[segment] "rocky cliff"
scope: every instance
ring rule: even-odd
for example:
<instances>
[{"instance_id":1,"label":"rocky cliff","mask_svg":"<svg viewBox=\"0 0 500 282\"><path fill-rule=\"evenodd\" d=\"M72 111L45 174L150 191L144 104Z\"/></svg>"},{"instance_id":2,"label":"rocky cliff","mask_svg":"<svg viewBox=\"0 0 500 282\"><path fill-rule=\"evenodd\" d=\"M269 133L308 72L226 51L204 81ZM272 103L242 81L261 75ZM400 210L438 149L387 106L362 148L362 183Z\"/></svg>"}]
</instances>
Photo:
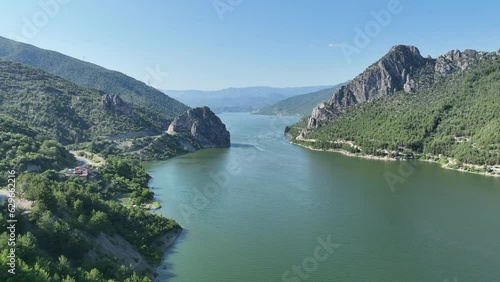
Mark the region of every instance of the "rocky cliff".
<instances>
[{"instance_id":1,"label":"rocky cliff","mask_svg":"<svg viewBox=\"0 0 500 282\"><path fill-rule=\"evenodd\" d=\"M198 108L194 108L187 111L181 115L175 118L168 128L167 133L171 135L181 134L180 135L186 134L191 135L203 148L230 147L230 134L227 130L226 127L218 117L207 107L200 107Z\"/></svg>"},{"instance_id":2,"label":"rocky cliff","mask_svg":"<svg viewBox=\"0 0 500 282\"><path fill-rule=\"evenodd\" d=\"M420 52L415 46L396 45L386 55L347 84L335 92L328 102L321 104L314 108L308 122L307 127L303 130L302 136L325 123L335 119L337 115L350 106L359 103L363 103L389 96L399 91L411 93L430 88L434 83L455 73L465 71L482 60L491 59L500 55L500 51L490 53L471 50L460 51L455 49L435 59L429 57L425 58L421 56Z\"/></svg>"},{"instance_id":3,"label":"rocky cliff","mask_svg":"<svg viewBox=\"0 0 500 282\"><path fill-rule=\"evenodd\" d=\"M105 93L102 97L102 101L104 109L111 111L119 112L119 113L132 117L133 120L137 120L138 118L137 116L129 106L128 104L123 101L119 95Z\"/></svg>"}]
</instances>

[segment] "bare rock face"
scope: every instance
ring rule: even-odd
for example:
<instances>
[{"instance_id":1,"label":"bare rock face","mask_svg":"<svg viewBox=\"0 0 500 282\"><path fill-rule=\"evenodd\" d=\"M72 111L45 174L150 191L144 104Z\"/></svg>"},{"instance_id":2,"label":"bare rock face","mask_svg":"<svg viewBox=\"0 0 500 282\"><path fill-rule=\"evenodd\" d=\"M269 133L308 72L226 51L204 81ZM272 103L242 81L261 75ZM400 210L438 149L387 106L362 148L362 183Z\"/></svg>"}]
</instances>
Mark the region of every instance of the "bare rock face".
<instances>
[{"instance_id":1,"label":"bare rock face","mask_svg":"<svg viewBox=\"0 0 500 282\"><path fill-rule=\"evenodd\" d=\"M415 91L422 84L415 80L415 74L426 65L433 65L433 59L423 58L417 48L413 46L398 45L394 47L380 60L366 69L363 73L354 78L354 79L334 93L327 103L314 108L308 123L307 129L311 129L319 127L325 122L335 119L334 111L341 111L347 107L359 103L368 102L372 100L392 95L394 92L403 90L407 92Z\"/></svg>"},{"instance_id":2,"label":"bare rock face","mask_svg":"<svg viewBox=\"0 0 500 282\"><path fill-rule=\"evenodd\" d=\"M483 52L467 49L462 52L456 49L436 58L435 70L436 76L444 76L449 75L455 72L465 71L480 61L489 59L493 59L498 55L498 51L490 53L488 52Z\"/></svg>"},{"instance_id":3,"label":"bare rock face","mask_svg":"<svg viewBox=\"0 0 500 282\"><path fill-rule=\"evenodd\" d=\"M308 122L307 128L314 128L318 127L323 123L330 120L334 119L335 116L333 112L329 109L329 105L323 102L319 105L313 109L311 117Z\"/></svg>"},{"instance_id":4,"label":"bare rock face","mask_svg":"<svg viewBox=\"0 0 500 282\"><path fill-rule=\"evenodd\" d=\"M179 134L189 134L199 143L205 148L230 147L230 134L227 130L226 127L218 117L207 107L200 107L198 108L194 108L187 111L181 115L175 118L168 128L167 133L172 135Z\"/></svg>"},{"instance_id":5,"label":"bare rock face","mask_svg":"<svg viewBox=\"0 0 500 282\"><path fill-rule=\"evenodd\" d=\"M110 94L106 94L101 97L103 98L102 99L103 107L107 110L118 112L125 115L129 116L136 120L138 119L137 115L134 113L127 103L124 102L119 96L120 95Z\"/></svg>"},{"instance_id":6,"label":"bare rock face","mask_svg":"<svg viewBox=\"0 0 500 282\"><path fill-rule=\"evenodd\" d=\"M327 122L334 120L338 114L348 107L359 103L363 103L390 96L399 91L411 93L430 88L436 81L452 74L465 71L482 60L492 59L500 55L499 51L490 53L471 50L466 50L462 52L458 50L453 50L435 59L428 57L422 57L419 50L415 46L396 45L386 55L333 94L329 101L314 108L307 126L302 132L305 134Z\"/></svg>"},{"instance_id":7,"label":"bare rock face","mask_svg":"<svg viewBox=\"0 0 500 282\"><path fill-rule=\"evenodd\" d=\"M416 71L428 64L433 64L433 60L426 59L421 56L419 50L413 46L398 45L392 48L387 55L371 66L332 96L328 103L340 108L348 106L353 104L365 102L375 99L392 95L394 92L404 90L405 86L409 90L417 84L413 78Z\"/></svg>"}]
</instances>

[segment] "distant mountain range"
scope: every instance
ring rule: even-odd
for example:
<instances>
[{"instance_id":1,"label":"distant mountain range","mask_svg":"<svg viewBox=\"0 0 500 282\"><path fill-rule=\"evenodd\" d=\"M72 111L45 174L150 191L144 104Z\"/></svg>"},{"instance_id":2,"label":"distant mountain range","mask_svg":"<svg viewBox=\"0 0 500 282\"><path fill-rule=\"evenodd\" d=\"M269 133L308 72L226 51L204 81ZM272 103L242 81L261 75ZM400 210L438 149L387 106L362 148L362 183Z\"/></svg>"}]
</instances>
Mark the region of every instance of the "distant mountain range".
<instances>
[{"instance_id":1,"label":"distant mountain range","mask_svg":"<svg viewBox=\"0 0 500 282\"><path fill-rule=\"evenodd\" d=\"M61 77L81 86L99 90L112 95L118 95L133 108L138 110L137 114L150 123L155 125L157 131L165 130L169 123L178 115L186 111L188 107L176 100L169 97L160 91L120 72L109 70L97 65L79 60L57 52L43 49L30 45L0 37L0 59L11 61L38 68L47 72Z\"/></svg>"},{"instance_id":2,"label":"distant mountain range","mask_svg":"<svg viewBox=\"0 0 500 282\"><path fill-rule=\"evenodd\" d=\"M325 89L310 93L294 96L283 100L266 107L262 108L258 110L258 114L265 115L295 115L306 116L311 113L311 109L320 103L328 100L333 94L337 90L346 83L342 83L330 88Z\"/></svg>"},{"instance_id":3,"label":"distant mountain range","mask_svg":"<svg viewBox=\"0 0 500 282\"><path fill-rule=\"evenodd\" d=\"M230 112L253 111L258 109L275 103L293 96L309 93L328 88L332 86L311 86L309 87L290 87L286 88L260 87L230 88L212 91L190 90L163 90L166 94L182 102L191 107L207 106L215 111L222 112Z\"/></svg>"}]
</instances>

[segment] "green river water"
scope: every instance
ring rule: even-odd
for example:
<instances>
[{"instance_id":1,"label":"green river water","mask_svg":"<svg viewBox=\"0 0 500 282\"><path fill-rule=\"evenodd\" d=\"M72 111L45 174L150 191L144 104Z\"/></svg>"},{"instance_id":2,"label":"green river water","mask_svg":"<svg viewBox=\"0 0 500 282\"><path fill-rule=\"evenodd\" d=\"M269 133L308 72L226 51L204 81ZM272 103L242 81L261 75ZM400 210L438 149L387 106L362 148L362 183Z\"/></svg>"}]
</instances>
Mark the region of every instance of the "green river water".
<instances>
[{"instance_id":1,"label":"green river water","mask_svg":"<svg viewBox=\"0 0 500 282\"><path fill-rule=\"evenodd\" d=\"M146 163L146 168L153 177L151 184L162 206L158 213L175 219L183 226L184 232L174 245L168 250L159 269L160 281L374 281L496 282L500 281L500 179L443 169L437 164L372 160L344 156L338 153L318 152L289 144L287 137L282 134L284 126L298 121L295 117L273 117L252 115L248 113L229 113L219 115L231 133L232 148L203 150L166 161ZM390 175L395 180L392 184L385 178Z\"/></svg>"}]
</instances>

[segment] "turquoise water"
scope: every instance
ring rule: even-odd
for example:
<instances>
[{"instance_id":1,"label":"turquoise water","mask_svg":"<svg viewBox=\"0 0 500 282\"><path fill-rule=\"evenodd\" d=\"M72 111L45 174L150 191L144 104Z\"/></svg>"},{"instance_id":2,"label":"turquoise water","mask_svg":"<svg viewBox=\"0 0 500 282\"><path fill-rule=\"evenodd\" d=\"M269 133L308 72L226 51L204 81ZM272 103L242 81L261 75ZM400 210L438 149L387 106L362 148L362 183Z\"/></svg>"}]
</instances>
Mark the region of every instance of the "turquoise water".
<instances>
[{"instance_id":1,"label":"turquoise water","mask_svg":"<svg viewBox=\"0 0 500 282\"><path fill-rule=\"evenodd\" d=\"M435 164L370 160L348 157L336 153L316 152L289 144L282 132L285 125L298 121L293 117L275 118L239 113L219 115L230 131L233 147L226 149L204 150L162 162L147 163L147 169L153 177L152 186L163 207L157 212L177 220L186 229L177 242L166 254L160 270L160 281L413 281L500 281L500 179L486 177L443 169ZM391 186L386 177L390 175L398 180Z\"/></svg>"}]
</instances>

